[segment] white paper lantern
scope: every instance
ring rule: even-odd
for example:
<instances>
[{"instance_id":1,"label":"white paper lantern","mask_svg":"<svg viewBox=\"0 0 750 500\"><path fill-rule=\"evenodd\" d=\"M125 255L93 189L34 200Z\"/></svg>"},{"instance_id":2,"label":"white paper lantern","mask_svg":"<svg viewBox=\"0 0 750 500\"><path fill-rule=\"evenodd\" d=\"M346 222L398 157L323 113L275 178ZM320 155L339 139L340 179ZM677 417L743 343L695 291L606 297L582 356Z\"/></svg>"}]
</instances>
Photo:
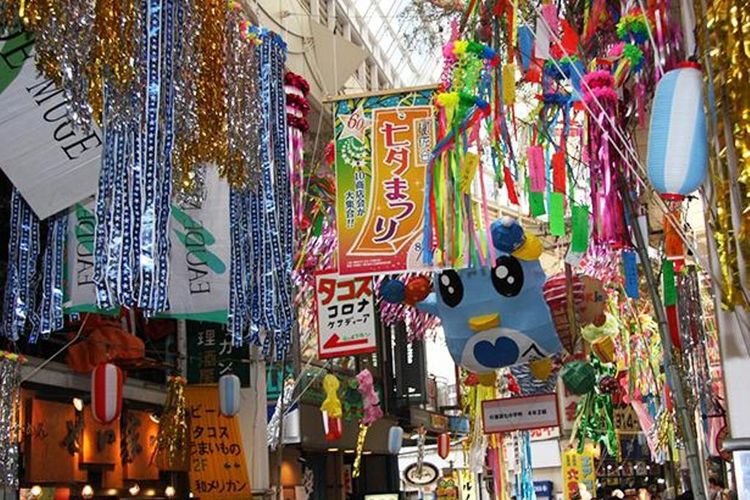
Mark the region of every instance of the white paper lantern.
<instances>
[{"instance_id":1,"label":"white paper lantern","mask_svg":"<svg viewBox=\"0 0 750 500\"><path fill-rule=\"evenodd\" d=\"M238 376L233 374L227 374L221 376L219 380L219 388L220 410L221 414L228 417L231 417L239 413L240 409L240 388L241 384Z\"/></svg>"},{"instance_id":2,"label":"white paper lantern","mask_svg":"<svg viewBox=\"0 0 750 500\"><path fill-rule=\"evenodd\" d=\"M402 446L404 432L402 428L398 426L392 426L389 431L388 444L388 450L390 454L394 455L398 454Z\"/></svg>"},{"instance_id":3,"label":"white paper lantern","mask_svg":"<svg viewBox=\"0 0 750 500\"><path fill-rule=\"evenodd\" d=\"M698 189L705 179L707 171L707 133L703 94L703 77L699 65L687 62L666 73L658 83L656 88L651 115L648 146L648 176L656 191L664 195L684 196Z\"/></svg>"}]
</instances>

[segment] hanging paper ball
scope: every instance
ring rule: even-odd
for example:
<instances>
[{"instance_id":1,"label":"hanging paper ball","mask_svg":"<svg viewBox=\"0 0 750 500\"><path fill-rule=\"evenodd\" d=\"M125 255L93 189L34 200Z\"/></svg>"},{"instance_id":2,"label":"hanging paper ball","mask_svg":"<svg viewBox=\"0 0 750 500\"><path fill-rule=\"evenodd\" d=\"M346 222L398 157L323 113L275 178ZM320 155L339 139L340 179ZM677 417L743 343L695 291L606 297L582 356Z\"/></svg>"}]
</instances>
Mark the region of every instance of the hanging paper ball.
<instances>
[{"instance_id":1,"label":"hanging paper ball","mask_svg":"<svg viewBox=\"0 0 750 500\"><path fill-rule=\"evenodd\" d=\"M389 431L388 440L388 452L393 455L397 455L401 449L403 440L403 436L404 432L402 428L398 426L392 426Z\"/></svg>"},{"instance_id":2,"label":"hanging paper ball","mask_svg":"<svg viewBox=\"0 0 750 500\"><path fill-rule=\"evenodd\" d=\"M437 450L440 457L445 460L449 456L451 447L450 440L450 434L446 432L439 435L438 438L438 445Z\"/></svg>"},{"instance_id":3,"label":"hanging paper ball","mask_svg":"<svg viewBox=\"0 0 750 500\"><path fill-rule=\"evenodd\" d=\"M667 72L658 83L653 101L648 143L648 176L653 186L659 193L667 195L686 195L698 189L705 179L707 171L707 132L704 107L702 73L699 65L692 63L684 63L677 68Z\"/></svg>"},{"instance_id":4,"label":"hanging paper ball","mask_svg":"<svg viewBox=\"0 0 750 500\"><path fill-rule=\"evenodd\" d=\"M92 371L91 380L91 403L92 415L95 420L100 423L105 424L111 423L120 416L122 404L122 395L123 375L121 369L115 365L110 363L101 363Z\"/></svg>"},{"instance_id":5,"label":"hanging paper ball","mask_svg":"<svg viewBox=\"0 0 750 500\"><path fill-rule=\"evenodd\" d=\"M619 382L616 377L610 376L605 376L600 379L599 384L599 392L606 394L614 394L619 392Z\"/></svg>"},{"instance_id":6,"label":"hanging paper ball","mask_svg":"<svg viewBox=\"0 0 750 500\"><path fill-rule=\"evenodd\" d=\"M226 374L221 376L218 383L219 393L220 410L221 414L228 417L232 417L240 412L240 390L241 384L240 379L237 375L231 374Z\"/></svg>"},{"instance_id":7,"label":"hanging paper ball","mask_svg":"<svg viewBox=\"0 0 750 500\"><path fill-rule=\"evenodd\" d=\"M379 294L384 301L394 304L400 304L406 299L406 286L402 281L394 279L389 279L382 282L379 289Z\"/></svg>"},{"instance_id":8,"label":"hanging paper ball","mask_svg":"<svg viewBox=\"0 0 750 500\"><path fill-rule=\"evenodd\" d=\"M512 253L521 247L525 241L525 234L523 229L517 221L509 217L504 217L495 222L491 226L491 231L492 241L496 249L502 252L508 253Z\"/></svg>"},{"instance_id":9,"label":"hanging paper ball","mask_svg":"<svg viewBox=\"0 0 750 500\"><path fill-rule=\"evenodd\" d=\"M565 365L561 374L562 380L569 392L575 395L583 395L592 391L596 384L596 375L593 366L587 362L579 361L574 361Z\"/></svg>"},{"instance_id":10,"label":"hanging paper ball","mask_svg":"<svg viewBox=\"0 0 750 500\"><path fill-rule=\"evenodd\" d=\"M553 370L553 362L551 358L542 358L542 359L529 362L529 369L534 378L540 381L544 381L548 380Z\"/></svg>"},{"instance_id":11,"label":"hanging paper ball","mask_svg":"<svg viewBox=\"0 0 750 500\"><path fill-rule=\"evenodd\" d=\"M406 304L413 305L423 300L430 294L432 286L430 280L424 276L416 276L409 280L405 287L405 296L404 300Z\"/></svg>"}]
</instances>

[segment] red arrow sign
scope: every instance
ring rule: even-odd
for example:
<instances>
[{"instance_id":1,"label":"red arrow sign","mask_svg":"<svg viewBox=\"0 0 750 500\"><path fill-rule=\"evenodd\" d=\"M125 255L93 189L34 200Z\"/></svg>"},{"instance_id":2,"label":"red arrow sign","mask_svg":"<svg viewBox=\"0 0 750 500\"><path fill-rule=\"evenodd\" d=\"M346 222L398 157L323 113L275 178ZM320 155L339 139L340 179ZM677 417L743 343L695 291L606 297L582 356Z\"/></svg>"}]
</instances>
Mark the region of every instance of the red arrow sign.
<instances>
[{"instance_id":1,"label":"red arrow sign","mask_svg":"<svg viewBox=\"0 0 750 500\"><path fill-rule=\"evenodd\" d=\"M347 341L341 341L340 337L336 334L334 334L325 342L324 347L326 349L337 349L360 345L369 343L367 338L351 340Z\"/></svg>"}]
</instances>

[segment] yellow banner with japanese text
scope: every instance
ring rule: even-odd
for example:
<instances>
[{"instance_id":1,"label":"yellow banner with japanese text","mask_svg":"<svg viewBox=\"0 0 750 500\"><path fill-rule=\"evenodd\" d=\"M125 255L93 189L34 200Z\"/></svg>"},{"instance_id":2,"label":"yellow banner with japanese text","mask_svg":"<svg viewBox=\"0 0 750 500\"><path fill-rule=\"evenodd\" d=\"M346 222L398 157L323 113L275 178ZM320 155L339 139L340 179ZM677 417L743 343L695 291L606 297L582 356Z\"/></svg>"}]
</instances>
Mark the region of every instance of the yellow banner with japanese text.
<instances>
[{"instance_id":1,"label":"yellow banner with japanese text","mask_svg":"<svg viewBox=\"0 0 750 500\"><path fill-rule=\"evenodd\" d=\"M191 491L202 500L246 500L252 498L251 489L237 417L228 417L221 415L219 408L219 397L217 385L189 386L185 388L186 405L190 423L191 447L189 476Z\"/></svg>"},{"instance_id":2,"label":"yellow banner with japanese text","mask_svg":"<svg viewBox=\"0 0 750 500\"><path fill-rule=\"evenodd\" d=\"M584 489L590 493L589 498L596 496L596 472L594 452L589 446L581 453L574 449L563 452L562 469L565 500L572 500L575 498L585 497L581 493Z\"/></svg>"}]
</instances>

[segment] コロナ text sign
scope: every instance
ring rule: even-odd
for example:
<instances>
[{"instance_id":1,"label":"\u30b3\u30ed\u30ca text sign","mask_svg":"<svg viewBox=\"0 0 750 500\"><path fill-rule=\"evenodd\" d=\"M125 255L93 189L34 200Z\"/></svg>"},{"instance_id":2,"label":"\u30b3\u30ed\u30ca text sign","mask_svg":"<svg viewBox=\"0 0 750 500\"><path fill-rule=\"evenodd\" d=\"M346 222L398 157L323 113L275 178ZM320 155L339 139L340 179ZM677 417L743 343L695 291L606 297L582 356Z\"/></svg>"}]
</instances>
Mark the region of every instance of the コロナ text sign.
<instances>
[{"instance_id":1,"label":"\u30b3\u30ed\u30ca text sign","mask_svg":"<svg viewBox=\"0 0 750 500\"><path fill-rule=\"evenodd\" d=\"M425 268L420 261L427 164L434 144L434 120L433 109L430 105L432 89L404 94L395 94L340 101L336 109L336 158L338 253L339 271L342 275L367 274Z\"/></svg>"},{"instance_id":2,"label":"\u30b3\u30ed\u30ca text sign","mask_svg":"<svg viewBox=\"0 0 750 500\"><path fill-rule=\"evenodd\" d=\"M343 276L328 272L316 276L316 290L319 357L323 359L375 352L377 347L373 285L372 276Z\"/></svg>"},{"instance_id":3,"label":"\u30b3\u30ed\u30ca text sign","mask_svg":"<svg viewBox=\"0 0 750 500\"><path fill-rule=\"evenodd\" d=\"M559 419L556 394L552 393L526 397L508 398L484 401L482 407L484 433L498 433L522 430L527 430L559 426Z\"/></svg>"},{"instance_id":4,"label":"\u30b3\u30ed\u30ca text sign","mask_svg":"<svg viewBox=\"0 0 750 500\"><path fill-rule=\"evenodd\" d=\"M192 491L203 500L244 500L252 496L242 443L242 439L238 425L238 418L221 416L219 409L219 397L217 385L209 386L186 386L185 395L190 424L191 444L189 477Z\"/></svg>"}]
</instances>

